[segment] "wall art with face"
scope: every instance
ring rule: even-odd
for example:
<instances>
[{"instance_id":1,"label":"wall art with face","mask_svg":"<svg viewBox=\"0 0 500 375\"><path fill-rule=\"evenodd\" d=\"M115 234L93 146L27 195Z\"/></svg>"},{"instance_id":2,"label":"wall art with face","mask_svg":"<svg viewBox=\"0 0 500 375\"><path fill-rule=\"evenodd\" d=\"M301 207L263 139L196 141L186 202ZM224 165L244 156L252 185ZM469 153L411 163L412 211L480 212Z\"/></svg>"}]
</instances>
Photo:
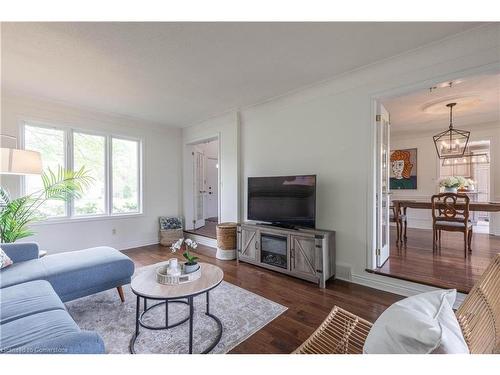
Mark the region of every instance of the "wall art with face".
<instances>
[{"instance_id":1,"label":"wall art with face","mask_svg":"<svg viewBox=\"0 0 500 375\"><path fill-rule=\"evenodd\" d=\"M417 189L417 148L412 149L398 150L392 150L390 158L390 190L405 189Z\"/></svg>"}]
</instances>

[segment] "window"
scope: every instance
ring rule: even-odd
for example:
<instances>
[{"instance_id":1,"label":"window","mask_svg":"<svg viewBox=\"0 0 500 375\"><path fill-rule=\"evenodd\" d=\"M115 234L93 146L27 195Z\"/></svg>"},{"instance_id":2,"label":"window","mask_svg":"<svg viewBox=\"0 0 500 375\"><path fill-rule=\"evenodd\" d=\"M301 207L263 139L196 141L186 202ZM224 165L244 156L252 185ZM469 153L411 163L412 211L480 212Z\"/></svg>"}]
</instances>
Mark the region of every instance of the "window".
<instances>
[{"instance_id":1,"label":"window","mask_svg":"<svg viewBox=\"0 0 500 375\"><path fill-rule=\"evenodd\" d=\"M54 218L98 216L125 214L136 214L141 212L141 142L137 140L126 139L110 135L94 134L71 129L61 129L29 124L24 124L24 149L40 151L44 170L50 168L54 171L61 166L68 169L80 170L83 166L94 179L81 198L68 202L50 201L41 208L41 213L48 217ZM39 191L43 187L41 176L25 176L24 185L26 194Z\"/></svg>"},{"instance_id":2,"label":"window","mask_svg":"<svg viewBox=\"0 0 500 375\"><path fill-rule=\"evenodd\" d=\"M112 213L123 213L138 212L139 192L138 164L139 145L137 141L114 138L112 140L112 172L113 200Z\"/></svg>"},{"instance_id":3,"label":"window","mask_svg":"<svg viewBox=\"0 0 500 375\"><path fill-rule=\"evenodd\" d=\"M73 157L74 169L78 170L83 167L89 171L94 180L92 184L81 198L76 200L74 204L75 215L101 215L106 213L106 174L105 169L106 165L105 158L105 137L101 136L77 132L73 132Z\"/></svg>"},{"instance_id":4,"label":"window","mask_svg":"<svg viewBox=\"0 0 500 375\"><path fill-rule=\"evenodd\" d=\"M59 165L65 166L65 161L64 132L57 129L29 126L25 126L25 133L24 144L26 149L41 152L43 170L47 171L50 167L53 171L57 171ZM39 210L42 215L49 217L63 217L67 215L67 208L63 201L47 201ZM25 183L25 190L27 194L38 194L43 187L41 176L36 175L26 176Z\"/></svg>"}]
</instances>

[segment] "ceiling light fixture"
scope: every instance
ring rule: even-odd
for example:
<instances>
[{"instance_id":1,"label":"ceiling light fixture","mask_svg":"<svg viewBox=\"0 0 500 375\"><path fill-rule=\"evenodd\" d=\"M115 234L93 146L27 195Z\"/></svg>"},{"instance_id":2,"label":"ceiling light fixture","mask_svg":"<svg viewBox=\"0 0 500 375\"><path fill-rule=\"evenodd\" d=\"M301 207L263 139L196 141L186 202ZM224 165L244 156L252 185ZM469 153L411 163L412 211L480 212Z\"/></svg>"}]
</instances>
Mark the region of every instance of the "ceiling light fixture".
<instances>
[{"instance_id":1,"label":"ceiling light fixture","mask_svg":"<svg viewBox=\"0 0 500 375\"><path fill-rule=\"evenodd\" d=\"M433 136L435 147L439 158L442 159L460 157L464 155L467 148L470 136L470 132L456 129L453 126L453 107L458 103L450 103L446 105L450 110L449 128L445 131Z\"/></svg>"},{"instance_id":2,"label":"ceiling light fixture","mask_svg":"<svg viewBox=\"0 0 500 375\"><path fill-rule=\"evenodd\" d=\"M473 154L469 153L464 155L461 157L451 157L443 159L442 166L446 166L457 165L457 166L477 164L489 164L489 153L479 153Z\"/></svg>"}]
</instances>

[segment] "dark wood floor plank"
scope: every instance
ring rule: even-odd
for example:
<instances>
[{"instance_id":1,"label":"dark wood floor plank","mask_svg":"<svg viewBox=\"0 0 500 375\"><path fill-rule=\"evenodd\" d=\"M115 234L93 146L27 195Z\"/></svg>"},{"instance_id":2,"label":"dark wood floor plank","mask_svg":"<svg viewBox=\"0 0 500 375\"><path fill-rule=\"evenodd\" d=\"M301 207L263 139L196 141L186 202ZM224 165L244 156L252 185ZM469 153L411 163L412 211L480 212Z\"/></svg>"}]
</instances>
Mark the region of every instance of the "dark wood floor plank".
<instances>
[{"instance_id":1,"label":"dark wood floor plank","mask_svg":"<svg viewBox=\"0 0 500 375\"><path fill-rule=\"evenodd\" d=\"M205 225L197 229L189 230L185 230L186 233L198 235L209 238L216 239L216 228L217 222L206 220Z\"/></svg>"},{"instance_id":2,"label":"dark wood floor plank","mask_svg":"<svg viewBox=\"0 0 500 375\"><path fill-rule=\"evenodd\" d=\"M327 282L327 289L320 289L317 285L272 271L267 270L244 263L237 265L236 261L222 261L214 258L214 249L199 244L196 252L201 261L219 265L224 271L224 280L238 286L276 302L286 306L288 310L232 350L231 353L289 353L298 347L315 330L328 314L335 304L373 322L389 305L403 297L397 295L338 280ZM135 262L137 267L153 264L167 259L174 256L180 258L179 254L172 254L169 249L158 245L152 245L123 251Z\"/></svg>"},{"instance_id":3,"label":"dark wood floor plank","mask_svg":"<svg viewBox=\"0 0 500 375\"><path fill-rule=\"evenodd\" d=\"M408 238L406 247L397 247L395 241L395 231L391 232L391 241L390 258L383 266L375 270L375 273L444 288L454 288L463 293L468 293L472 287L482 274L494 256L500 252L500 237L491 235L474 233L471 252L466 260L463 255L463 234L456 232L442 232L442 246L440 254L434 254L432 250L432 231L421 229L408 229Z\"/></svg>"}]
</instances>

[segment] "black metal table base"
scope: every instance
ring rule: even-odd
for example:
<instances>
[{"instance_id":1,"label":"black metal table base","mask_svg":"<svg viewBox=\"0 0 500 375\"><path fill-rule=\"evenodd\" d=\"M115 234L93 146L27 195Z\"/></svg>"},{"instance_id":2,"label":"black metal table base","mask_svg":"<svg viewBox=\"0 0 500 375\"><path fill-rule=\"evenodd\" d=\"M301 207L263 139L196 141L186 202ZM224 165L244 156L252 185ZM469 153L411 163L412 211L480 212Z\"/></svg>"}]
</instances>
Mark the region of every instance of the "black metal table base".
<instances>
[{"instance_id":1,"label":"black metal table base","mask_svg":"<svg viewBox=\"0 0 500 375\"><path fill-rule=\"evenodd\" d=\"M135 344L140 332L140 327L151 330L167 330L178 326L187 322L189 322L189 354L192 354L193 350L193 329L194 307L193 300L195 296L190 296L186 297L186 301L179 299L167 299L149 298L137 295L136 312L136 322L135 332L130 341L129 349L131 354L136 354L135 349ZM165 326L151 326L143 321L144 315L149 311L165 304ZM189 305L189 313L187 317L179 321L169 325L169 303L177 303ZM206 310L205 315L209 317L215 321L217 325L217 335L209 347L204 350L201 354L206 354L213 350L220 341L222 334L222 324L218 317L210 313L210 307L209 290L206 293ZM147 303L148 299L162 301L160 302L148 307ZM141 299L142 297L144 300L144 310L140 313Z\"/></svg>"}]
</instances>

